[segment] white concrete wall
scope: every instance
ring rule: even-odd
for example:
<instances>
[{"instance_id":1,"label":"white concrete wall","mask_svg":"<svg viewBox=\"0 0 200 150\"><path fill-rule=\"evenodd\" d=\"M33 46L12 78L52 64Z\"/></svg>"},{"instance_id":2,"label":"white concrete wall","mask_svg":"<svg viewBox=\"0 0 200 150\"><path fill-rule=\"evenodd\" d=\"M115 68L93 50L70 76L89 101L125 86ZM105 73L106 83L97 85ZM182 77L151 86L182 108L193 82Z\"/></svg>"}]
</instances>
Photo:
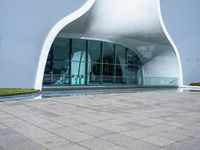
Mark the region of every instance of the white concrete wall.
<instances>
[{"instance_id":1,"label":"white concrete wall","mask_svg":"<svg viewBox=\"0 0 200 150\"><path fill-rule=\"evenodd\" d=\"M58 0L60 1L52 0L0 0L0 88L14 88L18 87L25 88L34 88L38 64L41 51L43 45L46 37L48 33L51 29L57 22L63 18L76 10L82 6L85 2L85 0Z\"/></svg>"},{"instance_id":2,"label":"white concrete wall","mask_svg":"<svg viewBox=\"0 0 200 150\"><path fill-rule=\"evenodd\" d=\"M200 82L200 9L199 11L200 1L198 0L161 0L161 8L163 17L166 27L175 43L179 51L181 59L183 71L183 76L185 86L186 85L191 83L192 82Z\"/></svg>"}]
</instances>

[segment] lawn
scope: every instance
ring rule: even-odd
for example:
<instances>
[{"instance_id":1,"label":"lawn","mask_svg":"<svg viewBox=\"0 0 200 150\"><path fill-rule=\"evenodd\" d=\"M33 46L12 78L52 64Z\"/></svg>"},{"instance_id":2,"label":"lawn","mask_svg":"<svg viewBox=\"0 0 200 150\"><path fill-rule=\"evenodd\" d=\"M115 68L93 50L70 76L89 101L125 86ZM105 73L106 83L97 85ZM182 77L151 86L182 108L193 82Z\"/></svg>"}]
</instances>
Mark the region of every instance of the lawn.
<instances>
[{"instance_id":1,"label":"lawn","mask_svg":"<svg viewBox=\"0 0 200 150\"><path fill-rule=\"evenodd\" d=\"M200 82L193 82L195 83L191 83L190 86L200 86Z\"/></svg>"},{"instance_id":2,"label":"lawn","mask_svg":"<svg viewBox=\"0 0 200 150\"><path fill-rule=\"evenodd\" d=\"M28 89L14 88L0 88L0 96L13 95L26 94L38 92L38 90L32 89Z\"/></svg>"}]
</instances>

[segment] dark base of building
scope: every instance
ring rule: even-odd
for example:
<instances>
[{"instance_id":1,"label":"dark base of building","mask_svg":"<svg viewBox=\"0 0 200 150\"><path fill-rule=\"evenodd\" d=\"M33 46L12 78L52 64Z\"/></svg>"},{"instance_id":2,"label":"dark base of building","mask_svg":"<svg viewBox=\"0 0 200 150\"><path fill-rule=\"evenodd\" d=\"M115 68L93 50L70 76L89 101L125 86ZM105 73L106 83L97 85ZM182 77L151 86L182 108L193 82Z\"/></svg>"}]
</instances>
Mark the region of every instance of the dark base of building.
<instances>
[{"instance_id":1,"label":"dark base of building","mask_svg":"<svg viewBox=\"0 0 200 150\"><path fill-rule=\"evenodd\" d=\"M116 86L43 86L42 92L43 91L63 91L80 90L97 90L112 89L110 90L115 89L176 89L179 87L175 86L140 86L134 85L136 86L132 85L126 86L127 85L122 86L118 86L114 85Z\"/></svg>"}]
</instances>

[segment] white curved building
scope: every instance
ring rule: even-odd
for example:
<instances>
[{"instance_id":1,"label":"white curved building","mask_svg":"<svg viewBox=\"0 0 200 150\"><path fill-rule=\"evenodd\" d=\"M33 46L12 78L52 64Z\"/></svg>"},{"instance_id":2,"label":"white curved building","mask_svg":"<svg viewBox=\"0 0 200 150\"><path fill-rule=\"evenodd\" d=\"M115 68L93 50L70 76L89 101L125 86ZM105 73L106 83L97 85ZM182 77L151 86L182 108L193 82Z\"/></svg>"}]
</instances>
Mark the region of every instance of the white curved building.
<instances>
[{"instance_id":1,"label":"white curved building","mask_svg":"<svg viewBox=\"0 0 200 150\"><path fill-rule=\"evenodd\" d=\"M0 13L1 17L0 28L0 88L29 88L42 89L42 86L47 86L96 85L103 85L107 86L112 85L151 86L180 86L199 81L200 73L200 55L198 41L200 38L200 31L198 26L200 17L198 11L197 0L193 0L193 2L177 0L164 0L160 2L160 0L87 0L67 0L53 1L43 0L30 1L22 0L18 1L2 0L0 3ZM192 7L191 11L186 13L184 8ZM190 25L186 24L185 19L189 17ZM175 3L181 3L181 5L175 5Z\"/></svg>"}]
</instances>

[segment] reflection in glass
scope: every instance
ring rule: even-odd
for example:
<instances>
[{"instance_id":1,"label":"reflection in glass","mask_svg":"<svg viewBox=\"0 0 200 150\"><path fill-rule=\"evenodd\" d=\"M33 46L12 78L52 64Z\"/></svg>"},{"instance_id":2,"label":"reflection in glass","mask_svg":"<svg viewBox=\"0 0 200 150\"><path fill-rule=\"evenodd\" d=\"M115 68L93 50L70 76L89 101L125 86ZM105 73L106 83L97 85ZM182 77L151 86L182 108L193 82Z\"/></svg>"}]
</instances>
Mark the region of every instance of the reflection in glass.
<instances>
[{"instance_id":1,"label":"reflection in glass","mask_svg":"<svg viewBox=\"0 0 200 150\"><path fill-rule=\"evenodd\" d=\"M138 57L134 52L127 48L116 44L105 42L90 40L61 38L57 37L53 43L47 60L43 84L46 85L60 86L61 85L97 85L142 85L143 83L142 69L140 61Z\"/></svg>"}]
</instances>

